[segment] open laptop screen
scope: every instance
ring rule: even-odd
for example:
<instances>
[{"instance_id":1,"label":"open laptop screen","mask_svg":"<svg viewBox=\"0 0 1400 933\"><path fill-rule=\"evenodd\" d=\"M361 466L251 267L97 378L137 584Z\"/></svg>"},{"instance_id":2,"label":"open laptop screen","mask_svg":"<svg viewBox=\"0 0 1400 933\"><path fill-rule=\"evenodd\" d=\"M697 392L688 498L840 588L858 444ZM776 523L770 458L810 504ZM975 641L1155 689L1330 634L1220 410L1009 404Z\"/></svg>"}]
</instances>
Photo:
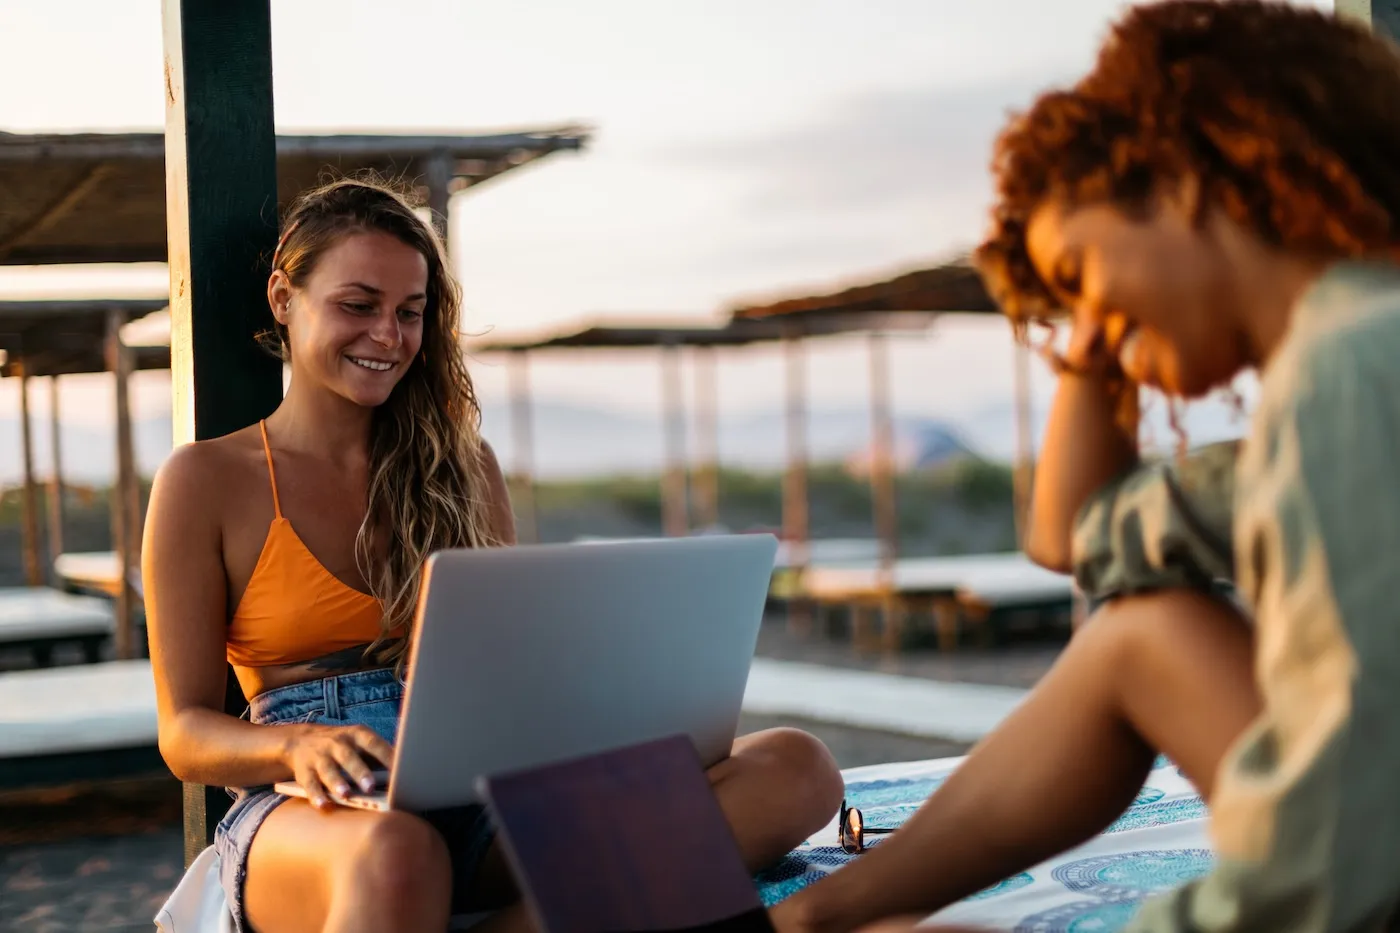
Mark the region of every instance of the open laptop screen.
<instances>
[{"instance_id":1,"label":"open laptop screen","mask_svg":"<svg viewBox=\"0 0 1400 933\"><path fill-rule=\"evenodd\" d=\"M548 933L639 933L655 931L772 931L767 916L689 738L679 736L483 782L483 792L493 810L506 851L537 924Z\"/></svg>"}]
</instances>

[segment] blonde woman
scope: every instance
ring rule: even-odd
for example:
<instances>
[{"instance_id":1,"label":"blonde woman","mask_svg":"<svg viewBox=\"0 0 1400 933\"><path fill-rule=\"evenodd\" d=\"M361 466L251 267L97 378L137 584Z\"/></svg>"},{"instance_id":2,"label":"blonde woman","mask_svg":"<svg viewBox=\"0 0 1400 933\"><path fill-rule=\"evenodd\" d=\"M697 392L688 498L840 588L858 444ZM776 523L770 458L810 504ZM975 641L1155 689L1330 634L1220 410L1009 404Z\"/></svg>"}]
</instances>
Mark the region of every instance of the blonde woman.
<instances>
[{"instance_id":1,"label":"blonde woman","mask_svg":"<svg viewBox=\"0 0 1400 933\"><path fill-rule=\"evenodd\" d=\"M458 343L459 295L437 236L402 197L378 185L343 180L304 195L288 213L267 288L277 347L293 373L284 401L264 422L228 436L179 448L163 467L152 492L144 560L162 755L180 780L240 789L216 837L225 892L239 931L290 933L445 929L453 911L508 905L516 895L483 813L473 806L427 814L373 813L334 806L326 791L368 782L372 768L391 759L402 694L401 671L424 560L435 549L512 545L513 522L501 469L478 433L479 409ZM829 820L840 800L841 778L824 746L803 732L777 730L741 738L709 777L748 864L755 869L777 859ZM245 720L222 712L226 662L252 704ZM269 786L292 777L309 789L311 801L288 800ZM499 917L503 925L524 922L518 908Z\"/></svg>"}]
</instances>

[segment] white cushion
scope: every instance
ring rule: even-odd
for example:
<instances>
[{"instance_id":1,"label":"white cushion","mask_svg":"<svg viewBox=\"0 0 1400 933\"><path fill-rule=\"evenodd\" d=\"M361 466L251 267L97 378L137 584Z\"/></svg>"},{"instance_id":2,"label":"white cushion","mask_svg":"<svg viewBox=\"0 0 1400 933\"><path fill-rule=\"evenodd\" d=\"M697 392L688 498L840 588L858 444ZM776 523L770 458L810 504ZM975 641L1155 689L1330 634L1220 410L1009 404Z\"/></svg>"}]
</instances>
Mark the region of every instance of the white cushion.
<instances>
[{"instance_id":1,"label":"white cushion","mask_svg":"<svg viewBox=\"0 0 1400 933\"><path fill-rule=\"evenodd\" d=\"M157 744L157 725L154 684L149 660L141 659L86 665L0 673L0 758L136 747Z\"/></svg>"}]
</instances>

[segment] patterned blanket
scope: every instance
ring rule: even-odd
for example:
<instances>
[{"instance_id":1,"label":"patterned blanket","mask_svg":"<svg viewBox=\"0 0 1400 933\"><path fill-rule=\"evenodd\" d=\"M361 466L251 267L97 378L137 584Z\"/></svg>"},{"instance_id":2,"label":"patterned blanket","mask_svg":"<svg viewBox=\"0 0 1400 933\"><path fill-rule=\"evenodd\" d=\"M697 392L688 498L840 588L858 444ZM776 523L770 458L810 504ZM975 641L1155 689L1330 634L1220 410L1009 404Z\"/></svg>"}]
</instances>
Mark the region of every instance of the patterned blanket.
<instances>
[{"instance_id":1,"label":"patterned blanket","mask_svg":"<svg viewBox=\"0 0 1400 933\"><path fill-rule=\"evenodd\" d=\"M1046 863L1012 877L937 914L936 919L1025 933L1111 933L1122 928L1144 898L1204 874L1212 865L1205 805L1176 767L1160 758L1131 807L1099 837ZM962 759L874 766L846 772L848 803L862 810L868 827L899 826L944 781ZM848 856L837 846L835 822L758 879L760 894L770 906L860 856Z\"/></svg>"}]
</instances>

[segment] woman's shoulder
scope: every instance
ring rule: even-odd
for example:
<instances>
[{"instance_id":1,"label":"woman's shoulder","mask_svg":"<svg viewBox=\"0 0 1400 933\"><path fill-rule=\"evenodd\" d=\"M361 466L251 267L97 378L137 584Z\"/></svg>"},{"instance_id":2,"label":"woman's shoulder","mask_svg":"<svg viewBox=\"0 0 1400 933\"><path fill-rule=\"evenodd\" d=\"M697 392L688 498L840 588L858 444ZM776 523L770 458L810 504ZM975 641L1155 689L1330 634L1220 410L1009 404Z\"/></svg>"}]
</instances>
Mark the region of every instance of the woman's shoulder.
<instances>
[{"instance_id":1,"label":"woman's shoulder","mask_svg":"<svg viewBox=\"0 0 1400 933\"><path fill-rule=\"evenodd\" d=\"M176 446L155 474L152 494L168 501L194 500L206 506L214 501L227 501L231 494L236 494L248 483L253 471L263 460L260 436L254 426L220 437Z\"/></svg>"},{"instance_id":2,"label":"woman's shoulder","mask_svg":"<svg viewBox=\"0 0 1400 933\"><path fill-rule=\"evenodd\" d=\"M1260 381L1261 393L1257 415L1292 408L1301 397L1327 398L1360 383L1373 382L1378 390L1395 378L1395 360L1400 357L1400 267L1385 263L1347 262L1332 267L1309 290L1297 308L1284 341L1265 367Z\"/></svg>"}]
</instances>

